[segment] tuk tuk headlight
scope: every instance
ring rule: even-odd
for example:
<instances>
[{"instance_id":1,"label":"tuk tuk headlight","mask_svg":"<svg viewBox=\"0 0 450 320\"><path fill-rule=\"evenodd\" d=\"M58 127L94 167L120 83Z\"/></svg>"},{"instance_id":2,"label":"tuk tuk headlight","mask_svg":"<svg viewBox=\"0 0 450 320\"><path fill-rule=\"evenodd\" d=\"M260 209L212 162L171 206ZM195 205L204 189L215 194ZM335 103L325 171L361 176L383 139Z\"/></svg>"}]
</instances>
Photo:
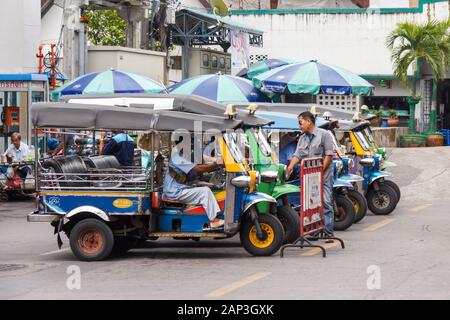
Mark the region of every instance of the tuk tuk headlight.
<instances>
[{"instance_id":1,"label":"tuk tuk headlight","mask_svg":"<svg viewBox=\"0 0 450 320\"><path fill-rule=\"evenodd\" d=\"M375 162L376 161L372 158L364 158L359 161L360 165L362 165L364 167L370 167L374 166Z\"/></svg>"},{"instance_id":2,"label":"tuk tuk headlight","mask_svg":"<svg viewBox=\"0 0 450 320\"><path fill-rule=\"evenodd\" d=\"M354 167L354 160L350 158L349 160L348 158L348 168L346 169L350 169Z\"/></svg>"},{"instance_id":3,"label":"tuk tuk headlight","mask_svg":"<svg viewBox=\"0 0 450 320\"><path fill-rule=\"evenodd\" d=\"M251 183L251 177L249 176L239 176L237 177L236 177L231 180L231 184L236 187L243 188L245 188L250 187Z\"/></svg>"},{"instance_id":4,"label":"tuk tuk headlight","mask_svg":"<svg viewBox=\"0 0 450 320\"><path fill-rule=\"evenodd\" d=\"M274 171L266 171L261 173L261 181L266 183L270 183L275 182L278 178L278 172Z\"/></svg>"},{"instance_id":5,"label":"tuk tuk headlight","mask_svg":"<svg viewBox=\"0 0 450 320\"><path fill-rule=\"evenodd\" d=\"M336 169L337 175L340 175L342 171L343 167L343 162L341 160L337 160L339 161L336 161Z\"/></svg>"},{"instance_id":6,"label":"tuk tuk headlight","mask_svg":"<svg viewBox=\"0 0 450 320\"><path fill-rule=\"evenodd\" d=\"M282 182L283 182L287 181L289 177L287 169L287 166L284 164L280 164L282 163L278 164L278 175L281 181Z\"/></svg>"}]
</instances>

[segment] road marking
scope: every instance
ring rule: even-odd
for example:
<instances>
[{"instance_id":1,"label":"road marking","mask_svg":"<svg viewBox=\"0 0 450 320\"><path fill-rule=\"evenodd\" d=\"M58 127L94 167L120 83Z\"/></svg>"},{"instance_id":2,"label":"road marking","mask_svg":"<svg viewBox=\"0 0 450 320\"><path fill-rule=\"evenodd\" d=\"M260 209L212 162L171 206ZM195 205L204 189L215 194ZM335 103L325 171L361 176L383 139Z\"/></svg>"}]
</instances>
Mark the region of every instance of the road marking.
<instances>
[{"instance_id":1,"label":"road marking","mask_svg":"<svg viewBox=\"0 0 450 320\"><path fill-rule=\"evenodd\" d=\"M312 256L323 252L322 251L320 248L313 248L303 253L301 256ZM337 242L335 239L333 243L326 243L322 245L320 245L326 249L329 249L334 247L341 243Z\"/></svg>"},{"instance_id":2,"label":"road marking","mask_svg":"<svg viewBox=\"0 0 450 320\"><path fill-rule=\"evenodd\" d=\"M264 278L270 275L272 273L268 272L259 272L245 278L218 289L207 294L207 297L214 298L220 297L230 293L238 289L251 283Z\"/></svg>"},{"instance_id":3,"label":"road marking","mask_svg":"<svg viewBox=\"0 0 450 320\"><path fill-rule=\"evenodd\" d=\"M63 249L57 250L44 253L40 254L40 256L44 256L53 254L58 253L65 252L70 250L70 248L65 248Z\"/></svg>"},{"instance_id":4,"label":"road marking","mask_svg":"<svg viewBox=\"0 0 450 320\"><path fill-rule=\"evenodd\" d=\"M429 207L433 205L431 204L425 204L409 209L409 211L413 212L417 212L424 209Z\"/></svg>"},{"instance_id":5,"label":"road marking","mask_svg":"<svg viewBox=\"0 0 450 320\"><path fill-rule=\"evenodd\" d=\"M396 219L387 218L383 220L368 227L364 229L363 230L363 231L370 232L377 230L393 222Z\"/></svg>"}]
</instances>

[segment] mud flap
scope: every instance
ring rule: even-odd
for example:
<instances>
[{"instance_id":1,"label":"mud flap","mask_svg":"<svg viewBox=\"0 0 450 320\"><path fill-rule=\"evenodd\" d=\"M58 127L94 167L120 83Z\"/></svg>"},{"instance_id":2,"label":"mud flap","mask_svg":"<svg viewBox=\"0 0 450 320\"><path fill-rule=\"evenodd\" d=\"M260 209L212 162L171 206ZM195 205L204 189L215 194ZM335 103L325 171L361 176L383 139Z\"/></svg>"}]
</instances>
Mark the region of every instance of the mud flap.
<instances>
[{"instance_id":1,"label":"mud flap","mask_svg":"<svg viewBox=\"0 0 450 320\"><path fill-rule=\"evenodd\" d=\"M59 221L58 225L56 225L54 230L54 234L57 234L57 241L58 247L60 250L63 244L62 240L60 236L60 233L62 229L63 225L63 223L64 219L62 217Z\"/></svg>"}]
</instances>

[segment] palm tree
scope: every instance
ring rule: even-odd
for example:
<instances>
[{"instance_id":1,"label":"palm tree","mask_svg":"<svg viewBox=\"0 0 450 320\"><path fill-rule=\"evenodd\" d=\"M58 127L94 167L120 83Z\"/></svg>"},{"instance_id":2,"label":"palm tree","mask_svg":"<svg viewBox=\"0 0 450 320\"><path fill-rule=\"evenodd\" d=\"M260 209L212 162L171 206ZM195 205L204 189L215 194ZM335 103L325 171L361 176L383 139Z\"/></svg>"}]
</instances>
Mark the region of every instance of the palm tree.
<instances>
[{"instance_id":1,"label":"palm tree","mask_svg":"<svg viewBox=\"0 0 450 320\"><path fill-rule=\"evenodd\" d=\"M409 22L403 22L398 24L396 29L387 37L387 46L392 52L391 56L394 66L394 73L404 85L408 85L408 77L407 72L409 67L413 64L414 73L412 91L414 96L416 92L415 82L418 69L418 64L424 61L430 65L435 79L442 79L445 75L447 70L450 65L450 35L448 31L450 27L450 20L445 21L431 21L424 24L417 24Z\"/></svg>"},{"instance_id":2,"label":"palm tree","mask_svg":"<svg viewBox=\"0 0 450 320\"><path fill-rule=\"evenodd\" d=\"M431 67L434 79L438 80L444 77L450 65L450 35L449 31L450 25L450 19L446 21L432 21L422 24L417 24L409 22L403 22L398 24L395 30L390 33L387 39L387 46L391 51L391 57L394 67L394 73L403 85L407 86L409 82L408 70L412 64L413 72L411 87L412 97L410 105L410 131L415 131L415 121L413 117L415 105L418 101L416 97L417 77L419 72L420 64L425 62Z\"/></svg>"}]
</instances>

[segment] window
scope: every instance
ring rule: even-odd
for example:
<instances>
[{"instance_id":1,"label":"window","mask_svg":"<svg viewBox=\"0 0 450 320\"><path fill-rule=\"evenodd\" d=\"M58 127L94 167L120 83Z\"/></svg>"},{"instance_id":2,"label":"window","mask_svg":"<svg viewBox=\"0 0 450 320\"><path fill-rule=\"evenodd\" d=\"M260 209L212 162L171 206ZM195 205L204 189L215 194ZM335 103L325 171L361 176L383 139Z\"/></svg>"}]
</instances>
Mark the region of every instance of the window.
<instances>
[{"instance_id":1,"label":"window","mask_svg":"<svg viewBox=\"0 0 450 320\"><path fill-rule=\"evenodd\" d=\"M217 68L218 66L218 59L216 55L212 55L211 60L211 67L213 68Z\"/></svg>"},{"instance_id":2,"label":"window","mask_svg":"<svg viewBox=\"0 0 450 320\"><path fill-rule=\"evenodd\" d=\"M219 61L220 69L225 69L226 65L225 67L225 59L224 57L220 57Z\"/></svg>"},{"instance_id":3,"label":"window","mask_svg":"<svg viewBox=\"0 0 450 320\"><path fill-rule=\"evenodd\" d=\"M226 69L229 70L231 69L231 59L230 58L226 58Z\"/></svg>"},{"instance_id":4,"label":"window","mask_svg":"<svg viewBox=\"0 0 450 320\"><path fill-rule=\"evenodd\" d=\"M209 68L210 62L209 54L202 54L202 66L208 68Z\"/></svg>"}]
</instances>

